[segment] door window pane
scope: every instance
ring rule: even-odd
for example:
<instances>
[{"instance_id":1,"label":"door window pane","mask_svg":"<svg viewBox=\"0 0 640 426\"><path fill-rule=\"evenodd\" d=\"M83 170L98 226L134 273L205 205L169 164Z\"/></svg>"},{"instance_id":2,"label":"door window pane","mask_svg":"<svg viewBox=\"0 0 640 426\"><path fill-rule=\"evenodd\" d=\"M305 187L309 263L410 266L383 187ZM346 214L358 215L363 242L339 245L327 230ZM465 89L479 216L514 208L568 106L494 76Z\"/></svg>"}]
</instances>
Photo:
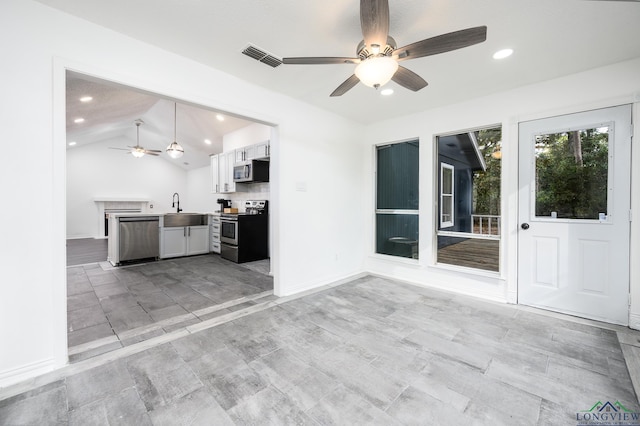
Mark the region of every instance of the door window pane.
<instances>
[{"instance_id":1,"label":"door window pane","mask_svg":"<svg viewBox=\"0 0 640 426\"><path fill-rule=\"evenodd\" d=\"M543 217L569 219L603 219L607 213L609 138L609 128L605 126L580 130L539 135L535 136L535 213L537 217Z\"/></svg>"},{"instance_id":2,"label":"door window pane","mask_svg":"<svg viewBox=\"0 0 640 426\"><path fill-rule=\"evenodd\" d=\"M376 160L376 253L418 259L419 179L419 145L417 140L376 147Z\"/></svg>"}]
</instances>

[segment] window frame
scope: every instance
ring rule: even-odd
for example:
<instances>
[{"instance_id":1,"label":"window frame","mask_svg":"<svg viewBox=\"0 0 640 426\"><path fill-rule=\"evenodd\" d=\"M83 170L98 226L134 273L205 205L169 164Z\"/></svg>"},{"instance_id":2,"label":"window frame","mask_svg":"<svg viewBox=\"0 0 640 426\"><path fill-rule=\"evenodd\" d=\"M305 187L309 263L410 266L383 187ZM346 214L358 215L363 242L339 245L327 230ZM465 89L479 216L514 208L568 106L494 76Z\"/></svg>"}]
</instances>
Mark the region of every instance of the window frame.
<instances>
[{"instance_id":1,"label":"window frame","mask_svg":"<svg viewBox=\"0 0 640 426\"><path fill-rule=\"evenodd\" d=\"M432 195L431 199L435 201L432 205L431 212L432 216L431 223L432 235L431 246L432 252L430 258L431 262L429 266L439 269L452 271L490 278L505 277L504 261L505 228L500 226L498 235L471 234L467 232L449 231L440 229L440 183L439 139L443 137L499 128L502 134L501 146L504 151L505 124L500 122L487 125L470 127L466 129L437 133L433 135L431 170L431 174L433 178ZM498 255L498 270L496 271L455 264L438 262L438 240L439 236L468 238L469 237L480 240L499 240ZM501 219L505 218L505 197L503 197L505 184L504 177L506 168L502 167L500 174L500 189L501 196L500 203Z\"/></svg>"},{"instance_id":2,"label":"window frame","mask_svg":"<svg viewBox=\"0 0 640 426\"><path fill-rule=\"evenodd\" d=\"M455 213L454 209L455 191L455 167L452 165L444 162L440 162L440 172L439 213L439 218L440 228L446 228L454 226L455 220L454 215ZM450 184L451 188L451 194L444 194L444 173L445 169L449 169L451 172L451 180ZM449 197L450 219L449 221L443 221L444 213L444 205L445 207L444 197Z\"/></svg>"},{"instance_id":3,"label":"window frame","mask_svg":"<svg viewBox=\"0 0 640 426\"><path fill-rule=\"evenodd\" d=\"M420 256L420 251L419 247L420 239L420 202L419 197L420 193L418 189L418 209L390 209L378 208L378 153L380 149L389 146L404 143L416 142L418 146L418 153L420 153L420 138L416 137L403 140L389 142L385 142L373 145L373 215L372 228L373 232L372 245L372 255L392 259L397 262L418 263ZM416 216L418 223L418 237L415 257L407 257L385 253L378 252L377 241L378 236L377 231L377 221L378 215L401 215ZM421 172L420 155L418 155L418 187L420 187L420 176Z\"/></svg>"}]
</instances>

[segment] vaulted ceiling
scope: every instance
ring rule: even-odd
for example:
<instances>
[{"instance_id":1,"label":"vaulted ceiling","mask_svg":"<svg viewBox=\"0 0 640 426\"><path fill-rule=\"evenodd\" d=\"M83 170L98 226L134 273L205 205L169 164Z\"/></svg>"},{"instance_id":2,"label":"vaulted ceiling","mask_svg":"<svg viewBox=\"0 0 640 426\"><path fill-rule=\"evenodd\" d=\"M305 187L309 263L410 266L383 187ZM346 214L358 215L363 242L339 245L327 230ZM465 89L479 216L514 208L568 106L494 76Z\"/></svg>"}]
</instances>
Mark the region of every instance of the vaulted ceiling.
<instances>
[{"instance_id":1,"label":"vaulted ceiling","mask_svg":"<svg viewBox=\"0 0 640 426\"><path fill-rule=\"evenodd\" d=\"M146 149L162 151L161 157L168 159L165 149L174 139L175 132L177 142L186 150L183 157L178 160L169 160L174 164L187 170L203 167L209 164L209 155L219 153L223 151L222 141L224 135L252 124L250 121L200 107L181 103L176 104L173 100L77 73L68 71L66 81L66 118L67 142L73 144L67 149L75 149L88 144L109 140L115 149L126 149L138 143L135 120L143 120L139 133L139 144ZM91 100L84 99L87 95Z\"/></svg>"}]
</instances>

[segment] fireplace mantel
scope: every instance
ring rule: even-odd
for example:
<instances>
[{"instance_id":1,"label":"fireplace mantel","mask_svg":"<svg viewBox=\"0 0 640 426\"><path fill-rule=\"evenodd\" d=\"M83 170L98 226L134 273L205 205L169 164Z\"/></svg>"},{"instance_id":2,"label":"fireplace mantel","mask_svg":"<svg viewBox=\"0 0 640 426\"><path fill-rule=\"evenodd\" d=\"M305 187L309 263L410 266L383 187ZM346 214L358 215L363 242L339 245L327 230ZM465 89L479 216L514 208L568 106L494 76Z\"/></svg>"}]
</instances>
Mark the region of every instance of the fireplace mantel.
<instances>
[{"instance_id":1,"label":"fireplace mantel","mask_svg":"<svg viewBox=\"0 0 640 426\"><path fill-rule=\"evenodd\" d=\"M98 228L100 236L105 236L106 227L105 223L106 213L136 212L147 213L150 207L151 200L146 197L102 197L94 197L98 212L99 227Z\"/></svg>"}]
</instances>

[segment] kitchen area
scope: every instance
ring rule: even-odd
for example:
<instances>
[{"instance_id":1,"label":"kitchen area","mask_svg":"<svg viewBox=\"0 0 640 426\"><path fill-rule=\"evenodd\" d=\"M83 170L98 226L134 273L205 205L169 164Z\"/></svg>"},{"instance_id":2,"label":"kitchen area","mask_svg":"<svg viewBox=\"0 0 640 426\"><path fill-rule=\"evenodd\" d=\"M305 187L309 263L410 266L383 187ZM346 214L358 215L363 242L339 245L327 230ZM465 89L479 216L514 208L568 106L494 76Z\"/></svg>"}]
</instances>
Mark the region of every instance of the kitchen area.
<instances>
[{"instance_id":1,"label":"kitchen area","mask_svg":"<svg viewBox=\"0 0 640 426\"><path fill-rule=\"evenodd\" d=\"M74 118L81 110L68 110L67 187L67 228L68 346L71 361L79 361L135 343L151 339L216 318L238 315L247 309L254 309L274 299L270 257L269 178L272 130L270 126L195 108L164 99L141 99L142 108L128 116L121 135L110 134L99 126L74 129ZM80 90L112 90L71 75L67 104L75 102ZM229 127L222 133L209 132L205 137L190 132L224 120ZM185 153L176 159L164 152L172 132ZM133 134L133 116L139 117L145 126L137 125ZM129 101L137 99L139 94L125 93ZM146 155L136 156L135 149L143 149Z\"/></svg>"}]
</instances>

